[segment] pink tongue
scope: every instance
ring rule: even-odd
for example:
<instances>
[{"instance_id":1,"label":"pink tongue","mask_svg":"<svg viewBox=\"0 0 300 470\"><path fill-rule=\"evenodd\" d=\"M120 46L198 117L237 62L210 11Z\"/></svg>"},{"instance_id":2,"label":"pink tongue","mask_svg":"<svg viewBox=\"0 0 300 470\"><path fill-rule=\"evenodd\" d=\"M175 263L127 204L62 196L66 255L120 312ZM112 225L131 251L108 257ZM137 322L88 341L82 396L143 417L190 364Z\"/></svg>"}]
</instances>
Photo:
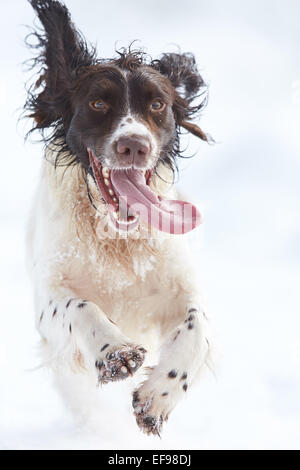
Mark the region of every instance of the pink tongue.
<instances>
[{"instance_id":1,"label":"pink tongue","mask_svg":"<svg viewBox=\"0 0 300 470\"><path fill-rule=\"evenodd\" d=\"M161 231L173 234L182 234L191 231L202 222L201 214L195 206L187 202L176 200L165 200L156 195L146 184L145 177L142 172L138 170L131 169L129 170L111 170L111 180L115 191L119 198L121 210L124 205L129 208L131 214L139 213L141 221Z\"/></svg>"}]
</instances>

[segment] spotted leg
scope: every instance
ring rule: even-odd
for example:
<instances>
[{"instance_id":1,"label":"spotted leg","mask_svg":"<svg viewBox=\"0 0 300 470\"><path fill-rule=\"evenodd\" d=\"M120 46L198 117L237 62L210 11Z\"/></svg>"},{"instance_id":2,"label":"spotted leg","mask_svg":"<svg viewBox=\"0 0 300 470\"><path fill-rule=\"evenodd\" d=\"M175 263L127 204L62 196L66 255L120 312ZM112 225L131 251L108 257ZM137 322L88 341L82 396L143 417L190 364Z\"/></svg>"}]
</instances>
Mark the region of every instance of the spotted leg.
<instances>
[{"instance_id":1,"label":"spotted leg","mask_svg":"<svg viewBox=\"0 0 300 470\"><path fill-rule=\"evenodd\" d=\"M208 336L208 327L206 315L198 306L188 306L185 317L181 323L172 331L163 344L158 365L151 370L147 379L133 394L133 403L134 413L138 424L142 431L147 434L154 434L159 435L164 421L168 419L169 414L176 404L185 394L208 357L210 346Z\"/></svg>"},{"instance_id":2,"label":"spotted leg","mask_svg":"<svg viewBox=\"0 0 300 470\"><path fill-rule=\"evenodd\" d=\"M38 311L36 318L37 327L46 344L50 347L52 359L55 355L59 356L63 353L69 352L70 360L76 360L88 370L93 372L98 379L99 383L105 384L109 382L126 379L129 375L133 375L143 363L146 350L141 346L133 344L101 310L96 304L87 300L76 298L75 293L67 289L39 290L36 301Z\"/></svg>"}]
</instances>

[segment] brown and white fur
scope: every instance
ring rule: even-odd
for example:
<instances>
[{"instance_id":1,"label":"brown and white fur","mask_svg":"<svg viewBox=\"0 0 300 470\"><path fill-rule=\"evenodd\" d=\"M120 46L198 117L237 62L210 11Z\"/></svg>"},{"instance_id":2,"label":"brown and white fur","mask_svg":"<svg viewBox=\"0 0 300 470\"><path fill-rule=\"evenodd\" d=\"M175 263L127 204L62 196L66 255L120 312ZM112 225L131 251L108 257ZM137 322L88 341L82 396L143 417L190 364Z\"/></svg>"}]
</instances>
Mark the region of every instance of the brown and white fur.
<instances>
[{"instance_id":1,"label":"brown and white fur","mask_svg":"<svg viewBox=\"0 0 300 470\"><path fill-rule=\"evenodd\" d=\"M209 359L211 341L207 317L199 293L199 287L184 235L169 235L157 231L150 239L146 228L141 225L133 233L126 236L113 231L113 236L104 235L102 228L108 220L107 209L92 175L86 172L85 165L57 166L58 150L51 142L47 150L30 220L27 239L28 249L28 262L34 286L36 325L42 339L44 363L53 367L61 383L63 375L62 370L87 379L96 391L96 385L125 379L135 373L139 383L133 393L133 410L139 427L147 434L159 434L163 423L177 403L187 392ZM157 145L161 143L152 128L130 111L118 122L110 136L111 142L132 135L149 138L152 154L146 152L144 168L153 168ZM155 161L161 177L154 175L151 185L152 190L168 198L175 194L175 188L163 180L170 181L170 173L161 162ZM52 5L61 5L56 2L30 1L35 8ZM41 113L34 116L37 123L42 123ZM117 164L108 160L106 166ZM78 412L79 404L72 403Z\"/></svg>"}]
</instances>

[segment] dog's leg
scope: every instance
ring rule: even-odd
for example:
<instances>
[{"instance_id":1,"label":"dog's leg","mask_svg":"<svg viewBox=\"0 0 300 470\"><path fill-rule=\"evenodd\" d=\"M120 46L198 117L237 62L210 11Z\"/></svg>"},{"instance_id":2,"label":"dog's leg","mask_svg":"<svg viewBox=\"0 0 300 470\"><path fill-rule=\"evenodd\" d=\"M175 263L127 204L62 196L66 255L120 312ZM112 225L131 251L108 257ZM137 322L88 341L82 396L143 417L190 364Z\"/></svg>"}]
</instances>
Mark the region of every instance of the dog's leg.
<instances>
[{"instance_id":1,"label":"dog's leg","mask_svg":"<svg viewBox=\"0 0 300 470\"><path fill-rule=\"evenodd\" d=\"M60 288L55 289L39 289L36 299L37 312L36 319L37 327L42 337L52 352L54 358L68 351L74 359L98 377L98 381L103 384L113 381L123 380L137 371L144 361L145 349L138 345L134 345L102 311L94 302L77 298L71 290Z\"/></svg>"},{"instance_id":2,"label":"dog's leg","mask_svg":"<svg viewBox=\"0 0 300 470\"><path fill-rule=\"evenodd\" d=\"M170 412L179 400L183 397L205 363L208 359L210 345L208 324L206 315L202 308L197 304L187 302L185 312L181 322L177 326L167 337L162 346L158 365L152 369L146 381L133 393L133 402L134 412L138 424L143 431L148 434L159 434L161 430L163 421L167 420Z\"/></svg>"}]
</instances>

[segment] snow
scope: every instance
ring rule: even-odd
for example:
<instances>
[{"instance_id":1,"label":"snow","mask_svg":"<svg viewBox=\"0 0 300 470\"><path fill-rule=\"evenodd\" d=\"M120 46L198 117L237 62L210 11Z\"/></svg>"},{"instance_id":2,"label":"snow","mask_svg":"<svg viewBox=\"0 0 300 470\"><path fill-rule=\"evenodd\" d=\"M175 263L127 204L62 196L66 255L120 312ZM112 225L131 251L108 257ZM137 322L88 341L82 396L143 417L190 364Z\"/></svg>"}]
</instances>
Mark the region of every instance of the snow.
<instances>
[{"instance_id":1,"label":"snow","mask_svg":"<svg viewBox=\"0 0 300 470\"><path fill-rule=\"evenodd\" d=\"M98 40L98 48L103 56L112 56L115 41L119 47L138 37L153 57L163 51L174 50L174 42L184 51L193 51L210 86L210 101L202 119L202 128L212 134L218 144L210 146L187 137L190 152L199 151L194 160L182 162L180 189L199 201L205 216L204 226L190 235L191 241L220 350L220 360L215 375L207 373L172 413L161 439L144 436L137 429L131 409L131 398L125 383L106 385L99 392L102 396L101 418L89 428L79 428L68 413L52 385L51 373L38 367L38 336L34 328L32 290L26 273L24 259L24 238L25 226L40 167L41 145L23 144L24 122L16 123L25 95L23 86L25 75L20 63L29 56L22 42L27 30L21 25L33 23L33 13L25 0L4 3L0 22L2 71L0 79L2 176L1 187L1 250L0 409L0 449L81 449L194 448L198 449L299 448L300 421L299 258L300 254L299 181L300 146L299 141L300 104L299 95L300 67L298 57L300 4L295 0L280 2L249 0L243 2L214 0L199 2L195 0L152 2L152 11L146 4L135 0L129 3L114 0L106 3L89 0L89 10L82 11L81 0L66 0L75 21L90 41Z\"/></svg>"}]
</instances>

